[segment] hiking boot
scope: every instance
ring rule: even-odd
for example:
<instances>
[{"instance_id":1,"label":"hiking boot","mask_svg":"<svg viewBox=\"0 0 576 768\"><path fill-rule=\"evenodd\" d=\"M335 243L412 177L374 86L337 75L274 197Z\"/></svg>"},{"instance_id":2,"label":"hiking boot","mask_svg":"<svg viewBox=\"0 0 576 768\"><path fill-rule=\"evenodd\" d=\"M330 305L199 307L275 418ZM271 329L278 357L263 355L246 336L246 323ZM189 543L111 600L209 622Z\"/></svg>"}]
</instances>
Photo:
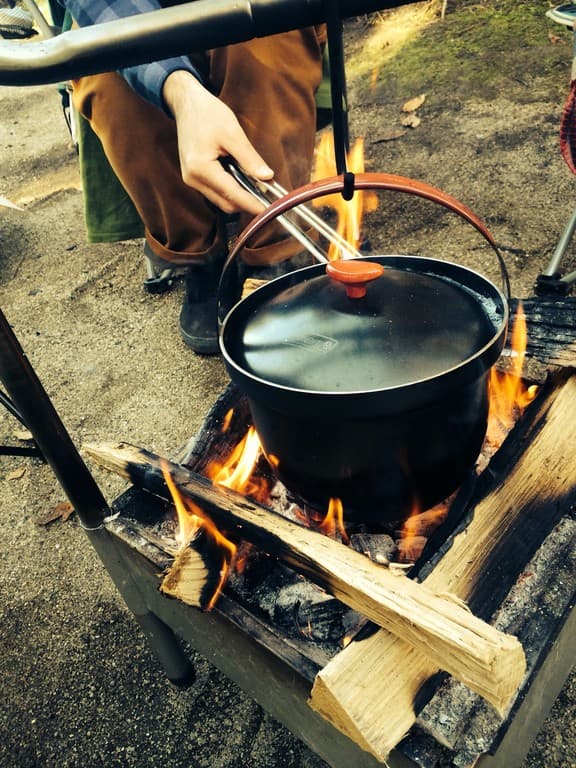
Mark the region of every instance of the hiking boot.
<instances>
[{"instance_id":1,"label":"hiking boot","mask_svg":"<svg viewBox=\"0 0 576 768\"><path fill-rule=\"evenodd\" d=\"M32 16L28 11L23 8L17 7L13 4L0 1L0 39L22 39L31 37L36 35L37 33L33 27L34 21Z\"/></svg>"},{"instance_id":2,"label":"hiking boot","mask_svg":"<svg viewBox=\"0 0 576 768\"><path fill-rule=\"evenodd\" d=\"M219 353L218 336L217 309L217 296L219 280L223 264L222 259L208 263L189 267L184 277L185 285L185 294L179 319L180 333L186 345L196 353L204 355L213 355Z\"/></svg>"}]
</instances>

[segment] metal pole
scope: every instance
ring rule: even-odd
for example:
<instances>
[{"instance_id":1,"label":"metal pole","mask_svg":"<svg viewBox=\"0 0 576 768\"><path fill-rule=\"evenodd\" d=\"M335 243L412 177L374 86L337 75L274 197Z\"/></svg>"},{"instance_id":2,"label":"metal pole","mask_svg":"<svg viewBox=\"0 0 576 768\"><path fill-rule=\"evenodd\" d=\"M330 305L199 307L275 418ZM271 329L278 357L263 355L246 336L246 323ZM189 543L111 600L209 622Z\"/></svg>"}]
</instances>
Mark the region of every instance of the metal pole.
<instances>
[{"instance_id":1,"label":"metal pole","mask_svg":"<svg viewBox=\"0 0 576 768\"><path fill-rule=\"evenodd\" d=\"M50 39L36 42L0 41L0 85L36 85L57 82L170 57L227 45L326 22L324 0L196 0L191 2L89 27L72 30ZM415 2L415 0L334 0L341 19L367 13L390 9Z\"/></svg>"},{"instance_id":2,"label":"metal pole","mask_svg":"<svg viewBox=\"0 0 576 768\"><path fill-rule=\"evenodd\" d=\"M553 255L546 269L544 270L543 275L550 277L557 276L561 262L568 248L576 230L576 208L572 214L569 221L564 230L557 245Z\"/></svg>"}]
</instances>

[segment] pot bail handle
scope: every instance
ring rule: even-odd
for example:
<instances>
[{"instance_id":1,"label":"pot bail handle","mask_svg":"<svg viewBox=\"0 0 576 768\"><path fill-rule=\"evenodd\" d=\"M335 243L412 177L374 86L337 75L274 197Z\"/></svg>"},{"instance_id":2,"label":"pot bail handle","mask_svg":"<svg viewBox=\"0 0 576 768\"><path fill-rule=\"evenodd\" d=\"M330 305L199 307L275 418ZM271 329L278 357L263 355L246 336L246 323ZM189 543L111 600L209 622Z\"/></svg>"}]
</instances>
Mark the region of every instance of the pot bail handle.
<instances>
[{"instance_id":1,"label":"pot bail handle","mask_svg":"<svg viewBox=\"0 0 576 768\"><path fill-rule=\"evenodd\" d=\"M498 260L505 295L509 302L511 295L510 283L506 265L494 238L483 222L466 205L439 189L425 182L398 175L382 173L360 173L354 175L354 185L355 191L375 190L404 192L434 202L457 214L477 230L491 246ZM218 315L221 323L231 307L225 299L230 281L227 277L231 266L242 249L257 232L275 218L299 206L319 197L343 192L345 184L345 176L342 175L323 179L303 186L278 199L252 220L239 236L224 265L218 298Z\"/></svg>"}]
</instances>

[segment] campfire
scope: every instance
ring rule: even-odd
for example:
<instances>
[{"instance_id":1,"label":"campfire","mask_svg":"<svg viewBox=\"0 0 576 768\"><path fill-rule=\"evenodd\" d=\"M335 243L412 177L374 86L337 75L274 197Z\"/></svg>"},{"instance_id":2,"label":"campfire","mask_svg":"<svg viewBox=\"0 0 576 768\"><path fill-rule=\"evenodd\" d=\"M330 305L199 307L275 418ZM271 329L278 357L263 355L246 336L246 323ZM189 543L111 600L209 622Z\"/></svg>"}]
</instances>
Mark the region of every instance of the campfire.
<instances>
[{"instance_id":1,"label":"campfire","mask_svg":"<svg viewBox=\"0 0 576 768\"><path fill-rule=\"evenodd\" d=\"M348 546L381 566L400 571L418 560L427 541L446 518L457 494L428 509L420 509L417 498L406 520L379 526L376 531L357 523L347 525L341 500L333 497L324 513L300 503L276 478L274 462L268 462L262 452L257 434L249 419L245 405L237 404L228 408L222 417L218 443L219 459L207 454L202 474L216 489L230 489L284 517L293 526L300 526L329 537L340 546ZM175 553L175 560L160 586L163 591L205 610L212 609L229 577L233 577L234 587L242 592L244 588L238 579L253 580L253 570L258 571L260 556L270 554L267 537L277 534L273 527L262 523L255 541L232 535L233 541L214 523L208 511L187 492L188 484L182 468L136 447L125 444L117 446L87 446L88 452L106 466L128 476L136 483L135 468L140 466L149 474L154 471L158 485L165 484L175 508L169 538L177 545L168 549ZM526 335L524 314L518 312L512 337L512 344L524 344L524 348L511 348L515 369L505 372L493 371L490 383L492 407L490 413L486 440L475 469L476 474L486 466L526 407L536 397L537 387L525 385L521 377ZM295 626L307 636L314 636L316 632L308 616L305 622L298 618ZM265 543L264 553L252 546L250 555L245 556L246 541L256 545L263 535ZM349 620L342 623L347 636L329 638L337 644L348 643ZM286 535L288 544L299 534L288 527ZM229 398L240 400L242 396L232 387ZM296 602L300 597L289 580L289 586ZM309 566L299 562L296 569L301 571ZM326 629L320 626L318 634L322 635ZM201 560L202 568L199 577L198 564ZM166 535L166 520L161 524ZM295 554L288 552L288 562ZM331 625L337 624L333 615Z\"/></svg>"},{"instance_id":2,"label":"campfire","mask_svg":"<svg viewBox=\"0 0 576 768\"><path fill-rule=\"evenodd\" d=\"M232 386L215 404L199 437L178 465L126 444L89 447L89 452L102 463L128 477L132 483L166 499L153 522L133 508L108 524L114 535L138 548L163 571L157 586L180 602L228 613L232 601L285 636L288 649L296 647L317 666L309 704L362 747L384 760L416 720L443 743L457 737L448 734L461 704L453 704L449 720L444 709L436 715L437 697L417 712L413 707L423 682L444 668L452 672L454 684L446 689L449 702L462 697L457 679L492 703L491 728L498 730L525 675L522 647L506 631L523 634L512 604L512 624L504 608L498 631L485 622L518 579L519 594L532 584L530 557L563 520L559 501L574 493L570 470L575 439L572 412L576 394L573 377L561 376L536 390L524 382L518 391L531 400L529 407L514 401L511 406L516 422L504 439L501 425L496 431L502 444L495 444L492 427L484 445L492 459L481 456L470 485L432 510L414 509L402 529L387 531L347 530L336 499L324 519L298 506L283 487L274 481L273 470L258 452L246 403ZM192 539L177 545L177 518L170 510L181 504L186 525L193 519ZM366 679L365 668L381 670L387 681L385 693L377 680ZM544 461L551 470L550 483L544 484L535 470ZM417 581L405 577L406 565L418 559ZM250 488L259 501L219 482L238 488ZM571 536L564 531L559 547L568 547ZM509 372L497 375L510 391ZM457 599L465 599L475 613L465 610ZM228 453L230 459L214 460L215 453ZM466 712L479 706L467 699ZM377 727L386 714L387 729ZM217 526L216 533L206 521L209 517ZM372 701L370 713L366 712L365 699ZM239 486L231 478L243 477ZM361 690L353 681L358 676Z\"/></svg>"},{"instance_id":3,"label":"campfire","mask_svg":"<svg viewBox=\"0 0 576 768\"><path fill-rule=\"evenodd\" d=\"M89 454L104 466L128 478L156 508L152 514L139 511L141 497L120 506L120 515L107 524L112 534L155 564L158 591L182 604L232 617L255 636L269 637L275 652L312 684L308 706L382 763L416 723L441 744L454 750L463 739L455 712L481 711L478 696L489 702L479 737L485 738L485 718L490 721L489 732L496 734L515 707L521 687L535 669L535 655L517 639L534 630L508 615L505 601L529 579L531 559L565 519L561 501L573 497L574 423L575 382L566 369L535 384L522 371L530 336L521 303L516 303L502 365L491 370L488 427L480 456L461 487L444 500L426 509L416 496L403 518L376 524L347 519L344 502L334 495L323 511L297 498L278 478L279 459L263 453L246 398L232 384L213 406L199 435L177 463L125 443L86 446ZM450 674L449 682L434 696L440 670ZM544 462L550 470L547 484L541 481L536 470ZM475 757L482 749L475 741L463 751ZM463 688L472 698L454 705ZM358 226L353 231L354 248L362 239ZM423 697L425 681L437 681ZM441 702L453 702L449 717ZM412 743L408 737L402 748L408 754ZM565 534L557 546L566 547Z\"/></svg>"},{"instance_id":4,"label":"campfire","mask_svg":"<svg viewBox=\"0 0 576 768\"><path fill-rule=\"evenodd\" d=\"M407 518L386 530L371 531L365 527L352 525L349 533L344 518L344 509L340 499L332 498L324 514L313 508L300 505L274 477L275 467L265 460L255 428L250 425L242 436L233 433L234 415L231 407L223 419L222 444L230 447L228 455L220 459L210 459L203 474L215 485L232 489L246 497L269 507L290 520L352 547L381 565L416 563L428 539L445 520L456 494L430 509L420 509L417 498ZM475 469L479 474L498 450L509 432L537 393L538 386L525 384L521 376L527 338L525 316L519 310L511 335L511 355L515 363L510 371L492 370L490 382L491 402L486 439ZM212 537L222 550L222 563L218 570L224 574L206 608L213 606L226 580L226 574L234 572L236 546L225 537L197 504L182 496L164 461L163 475L171 495L176 513L177 527L174 537L180 544L180 549L187 549L202 527L204 536ZM241 570L246 576L246 561L242 562ZM173 585L174 576L172 572L167 580Z\"/></svg>"}]
</instances>

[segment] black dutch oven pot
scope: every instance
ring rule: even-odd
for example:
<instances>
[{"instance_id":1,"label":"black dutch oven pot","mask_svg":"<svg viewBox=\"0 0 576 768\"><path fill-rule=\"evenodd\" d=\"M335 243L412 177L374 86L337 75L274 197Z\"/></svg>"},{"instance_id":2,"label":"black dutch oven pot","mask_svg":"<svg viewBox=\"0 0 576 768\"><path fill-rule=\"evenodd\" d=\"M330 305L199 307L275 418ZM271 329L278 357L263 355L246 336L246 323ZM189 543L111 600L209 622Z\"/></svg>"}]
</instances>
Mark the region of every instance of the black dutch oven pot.
<instances>
[{"instance_id":1,"label":"black dutch oven pot","mask_svg":"<svg viewBox=\"0 0 576 768\"><path fill-rule=\"evenodd\" d=\"M507 328L508 306L504 294L482 275L456 264L423 257L390 255L313 265L274 280L227 309L221 305L220 347L231 379L247 397L263 450L283 483L301 501L325 510L331 497L341 498L347 520L372 524L405 518L415 503L423 510L452 494L473 466L480 450L487 427L489 370L501 353ZM507 284L505 269L491 234L469 209L434 187L402 177L383 174L363 174L355 177L355 190L398 190L429 199L459 214L486 238L496 251ZM225 266L224 276L244 244L265 224L299 204L343 190L342 176L305 186L274 203L242 232Z\"/></svg>"}]
</instances>

